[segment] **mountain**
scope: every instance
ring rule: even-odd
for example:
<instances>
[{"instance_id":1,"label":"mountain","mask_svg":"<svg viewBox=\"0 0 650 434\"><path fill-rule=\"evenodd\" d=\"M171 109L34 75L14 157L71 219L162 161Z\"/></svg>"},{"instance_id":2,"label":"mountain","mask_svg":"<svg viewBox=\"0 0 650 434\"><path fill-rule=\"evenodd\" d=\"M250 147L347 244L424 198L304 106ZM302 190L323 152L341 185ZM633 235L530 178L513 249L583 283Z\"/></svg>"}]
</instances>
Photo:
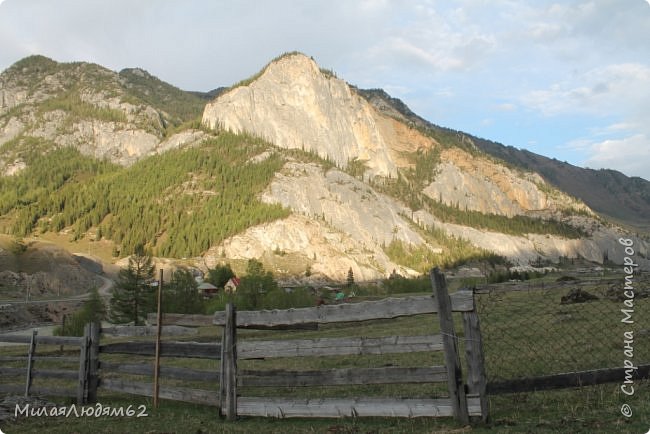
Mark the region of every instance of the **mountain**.
<instances>
[{"instance_id":1,"label":"mountain","mask_svg":"<svg viewBox=\"0 0 650 434\"><path fill-rule=\"evenodd\" d=\"M55 148L74 147L83 154L125 165L131 164L142 157L198 139L194 136L174 135L183 124L199 117L203 109L204 100L161 81L140 69L125 69L118 74L98 65L86 63L59 63L42 56L31 56L14 64L0 75L0 144L4 144L0 162L5 174L12 174L26 165L22 142L30 140L32 149L37 142L42 147Z\"/></svg>"},{"instance_id":2,"label":"mountain","mask_svg":"<svg viewBox=\"0 0 650 434\"><path fill-rule=\"evenodd\" d=\"M236 264L250 258L259 258L283 279L344 279L351 268L357 281L384 278L393 272L412 276L435 265L449 267L468 261L500 262L502 257L519 264L577 256L596 262L624 260L616 240L632 234L599 218L583 201L561 190L537 172L505 161L482 150L470 136L418 121L406 106L378 91L360 91L300 53L290 53L275 59L254 76L228 88L217 88L211 95L181 91L136 68L118 73L87 63L61 64L38 56L22 60L0 75L0 230L20 237L49 232L67 234L73 239L112 241L114 255L124 257L141 243L159 257L180 258L204 269L226 260ZM634 236L641 265L647 266L648 243Z\"/></svg>"},{"instance_id":3,"label":"mountain","mask_svg":"<svg viewBox=\"0 0 650 434\"><path fill-rule=\"evenodd\" d=\"M363 90L358 88L358 92L379 110L410 124L427 130L434 134L454 134L462 141L512 166L539 174L551 185L581 200L594 211L612 220L644 232L650 231L650 224L647 217L650 213L650 182L638 177L629 177L617 171L601 169L601 170L586 169L527 151L438 126L416 115L400 100L392 97L381 89Z\"/></svg>"}]
</instances>

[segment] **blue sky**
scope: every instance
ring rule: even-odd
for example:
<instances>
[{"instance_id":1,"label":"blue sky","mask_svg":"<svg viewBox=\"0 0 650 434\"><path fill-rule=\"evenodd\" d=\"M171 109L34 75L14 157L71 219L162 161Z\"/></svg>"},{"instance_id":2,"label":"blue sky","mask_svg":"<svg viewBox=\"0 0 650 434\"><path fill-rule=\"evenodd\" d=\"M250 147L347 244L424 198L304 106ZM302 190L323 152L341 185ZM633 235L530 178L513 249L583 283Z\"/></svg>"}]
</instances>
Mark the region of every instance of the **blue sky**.
<instances>
[{"instance_id":1,"label":"blue sky","mask_svg":"<svg viewBox=\"0 0 650 434\"><path fill-rule=\"evenodd\" d=\"M380 87L406 102L416 113L437 124L586 167L614 169L650 180L650 2L645 0L543 1L489 0L394 1L384 0L340 1L307 1L109 0L0 0L0 71L29 54L42 54L59 61L90 61L117 70L127 67L141 67L162 79L186 90L207 90L233 83L254 73L272 58L286 51L298 50L314 57L320 65L334 70L338 76L359 87Z\"/></svg>"}]
</instances>

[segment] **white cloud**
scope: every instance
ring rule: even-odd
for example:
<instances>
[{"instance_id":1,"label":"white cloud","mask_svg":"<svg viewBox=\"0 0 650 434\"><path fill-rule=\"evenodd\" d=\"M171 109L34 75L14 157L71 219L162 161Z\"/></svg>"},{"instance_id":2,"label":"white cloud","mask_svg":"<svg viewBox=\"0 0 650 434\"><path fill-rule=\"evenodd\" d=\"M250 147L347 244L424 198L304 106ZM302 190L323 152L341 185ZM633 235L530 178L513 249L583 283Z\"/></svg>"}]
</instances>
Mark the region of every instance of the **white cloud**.
<instances>
[{"instance_id":1,"label":"white cloud","mask_svg":"<svg viewBox=\"0 0 650 434\"><path fill-rule=\"evenodd\" d=\"M630 176L638 176L650 181L650 136L643 134L632 135L621 139L609 140L591 144L590 149L591 154L585 162L586 166L598 169L603 168L612 168L621 171Z\"/></svg>"},{"instance_id":2,"label":"white cloud","mask_svg":"<svg viewBox=\"0 0 650 434\"><path fill-rule=\"evenodd\" d=\"M570 113L585 113L599 115L606 115L612 113L613 108L617 111L624 110L631 114L638 114L642 110L644 117L650 107L650 66L637 63L625 63L608 65L589 70L582 74L577 74L570 78L561 82L555 83L544 89L533 90L522 96L521 102L524 106L541 112L548 116Z\"/></svg>"}]
</instances>

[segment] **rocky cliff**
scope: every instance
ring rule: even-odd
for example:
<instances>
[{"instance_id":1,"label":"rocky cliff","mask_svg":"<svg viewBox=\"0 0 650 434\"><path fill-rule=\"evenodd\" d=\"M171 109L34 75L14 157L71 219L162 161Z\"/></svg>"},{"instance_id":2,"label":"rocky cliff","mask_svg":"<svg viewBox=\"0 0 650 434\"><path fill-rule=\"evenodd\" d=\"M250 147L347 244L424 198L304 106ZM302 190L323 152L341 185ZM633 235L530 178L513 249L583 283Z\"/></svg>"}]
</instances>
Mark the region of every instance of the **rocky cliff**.
<instances>
[{"instance_id":1,"label":"rocky cliff","mask_svg":"<svg viewBox=\"0 0 650 434\"><path fill-rule=\"evenodd\" d=\"M23 153L19 152L22 143L31 138L40 139L54 147L74 146L84 154L126 165L152 153L182 145L197 138L185 135L173 137L174 127L199 114L203 107L202 100L163 83L141 70L126 70L119 74L94 64L80 63L61 64L41 56L33 56L19 61L0 75L0 146L8 143L14 146L4 146L0 161L0 174L13 175L26 166ZM185 107L185 110L177 111L176 106Z\"/></svg>"},{"instance_id":2,"label":"rocky cliff","mask_svg":"<svg viewBox=\"0 0 650 434\"><path fill-rule=\"evenodd\" d=\"M350 266L357 277L369 280L385 278L393 269L404 275L414 275L416 271L395 263L386 255L386 247L395 239L413 248L422 247L435 254L442 255L449 254L446 247L441 247L425 233L432 228L440 229L449 237L467 240L475 246L507 258L515 264L526 265L540 258L556 262L562 257L574 258L579 257L601 264L605 257L616 263L623 263L623 251L618 244L618 238L625 236L633 238L638 254L637 262L644 268L650 268L650 245L645 241L618 228L601 224L589 217L577 216L573 218L576 226L590 227L591 235L585 238L571 239L551 235L535 234L511 235L444 222L427 211L410 209L395 199L378 192L370 186L336 169L325 170L314 164L289 161L262 195L262 200L268 203L278 203L293 210L294 217L249 229L243 234L231 238L210 250L206 256L208 265L219 263L221 256L243 259L263 257L267 253L279 250L324 276L344 281L346 272Z\"/></svg>"},{"instance_id":3,"label":"rocky cliff","mask_svg":"<svg viewBox=\"0 0 650 434\"><path fill-rule=\"evenodd\" d=\"M322 72L313 60L301 54L290 54L270 63L256 79L249 84L237 86L224 93L206 106L203 116L203 123L212 128L222 128L235 132L249 132L283 148L300 149L315 153L341 167L345 167L353 160L362 160L373 175L396 176L400 151L414 151L420 146L430 147L435 144L432 140L421 137L416 140L401 140L402 126L381 115L343 81L331 74Z\"/></svg>"},{"instance_id":4,"label":"rocky cliff","mask_svg":"<svg viewBox=\"0 0 650 434\"><path fill-rule=\"evenodd\" d=\"M323 72L313 60L301 54L288 54L270 63L255 79L236 86L220 95L205 107L202 123L214 129L221 128L235 132L245 132L261 137L282 148L299 149L315 153L344 169L353 161L362 162L368 176L396 177L399 170L415 166L416 152L429 151L440 153L441 163L430 177L434 179L423 192L441 202L477 211L506 215L524 214L529 211L585 207L546 184L539 175L521 170L511 170L481 155L472 155L460 149L443 146L435 139L412 127L402 115L384 106L384 111L367 101L357 90L328 72Z\"/></svg>"}]
</instances>

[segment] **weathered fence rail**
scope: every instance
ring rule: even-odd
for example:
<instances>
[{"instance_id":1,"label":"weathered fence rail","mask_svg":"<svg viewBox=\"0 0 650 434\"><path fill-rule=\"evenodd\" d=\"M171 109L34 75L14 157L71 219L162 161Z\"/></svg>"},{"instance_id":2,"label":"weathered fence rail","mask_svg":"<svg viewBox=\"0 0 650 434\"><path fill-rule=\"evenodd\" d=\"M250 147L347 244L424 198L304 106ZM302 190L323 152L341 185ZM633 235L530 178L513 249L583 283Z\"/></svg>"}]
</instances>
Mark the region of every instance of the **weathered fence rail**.
<instances>
[{"instance_id":1,"label":"weathered fence rail","mask_svg":"<svg viewBox=\"0 0 650 434\"><path fill-rule=\"evenodd\" d=\"M213 315L163 315L160 322L163 326L188 327L215 325L223 327L222 339L207 343L162 341L160 345L160 357L195 358L219 361L219 368L211 370L161 366L159 373L162 378L184 382L219 383L211 390L160 385L159 398L218 406L221 415L231 420L239 416L302 417L342 417L346 416L421 417L452 416L466 424L472 415L487 420L487 402L485 398L485 378L479 326L472 291L461 291L448 295L443 274L433 269L431 276L434 288L433 296L407 297L296 309L261 311L237 311L231 303L224 310ZM154 384L125 376L152 377L155 369L153 363L119 363L104 359L102 355L123 354L151 357L155 354L154 342L140 341L100 343L100 333L118 335L150 335L151 327L128 331L113 327L102 330L96 324L87 326L82 338L22 337L4 337L13 342L41 344L74 345L79 347L78 371L51 370L38 368L29 368L29 378L53 377L77 380L76 390L68 390L80 403L93 402L102 390L149 396L155 396ZM237 338L237 328L268 329L318 329L319 325L390 319L423 314L438 314L440 333L415 336L347 337L327 337L308 339L254 340ZM263 369L238 369L238 360L413 353L418 352L444 352L445 365L412 367L390 366L343 368L317 370ZM445 398L397 398L375 397L301 399L294 398L242 396L238 389L396 384L426 384L446 383L450 395ZM462 315L465 338L465 355L468 383L463 382L459 338L454 328L451 312L458 312ZM20 374L19 368L1 368L0 373ZM40 360L32 352L28 360Z\"/></svg>"},{"instance_id":2,"label":"weathered fence rail","mask_svg":"<svg viewBox=\"0 0 650 434\"><path fill-rule=\"evenodd\" d=\"M38 351L43 345L74 346L81 347L84 338L74 337L39 336L35 329L31 336L13 335L0 335L0 342L28 344L28 354L24 356L0 356L0 361L8 363L26 361L26 368L7 367L7 366L0 367L0 375L7 379L14 378L18 380L11 382L3 382L0 386L0 393L19 393L28 396L34 394L78 398L80 385L85 385L85 380L88 374L84 363L84 369L80 370L73 366L83 360L83 356L75 357L38 355ZM50 380L66 381L67 385L51 386L34 385L34 380L38 383L41 379ZM71 367L67 369L40 367L43 363L48 364L55 363L58 365L67 364ZM23 381L22 385L18 383L22 377Z\"/></svg>"},{"instance_id":3,"label":"weathered fence rail","mask_svg":"<svg viewBox=\"0 0 650 434\"><path fill-rule=\"evenodd\" d=\"M258 311L235 311L231 304L224 312L215 313L212 323L224 327L222 343L222 365L220 387L221 413L229 420L241 415L285 417L397 416L401 417L438 416L453 416L465 423L473 416L487 417L487 403L484 392L485 376L483 370L480 338L468 348L467 357L472 360L468 366L475 383L468 391L471 395L466 397L460 362L459 345L452 318L453 311L467 314L465 328L475 337L480 337L477 317L470 315L474 313L473 293L468 291L460 291L449 297L443 275L436 270L431 275L436 289L434 296L393 298L377 301L284 310ZM439 314L441 333L436 335L412 336L357 337L258 341L236 340L236 328L276 327L309 324L351 323L433 313ZM374 355L434 351L445 351L446 366L410 368L396 367L337 369L315 371L271 370L265 371L237 370L237 360L282 357L295 357L357 355ZM272 398L239 396L237 387L296 387L365 384L430 383L447 382L450 397L438 399L395 399L364 397L353 399L323 398L319 399ZM163 323L185 324L180 317L163 317Z\"/></svg>"}]
</instances>

